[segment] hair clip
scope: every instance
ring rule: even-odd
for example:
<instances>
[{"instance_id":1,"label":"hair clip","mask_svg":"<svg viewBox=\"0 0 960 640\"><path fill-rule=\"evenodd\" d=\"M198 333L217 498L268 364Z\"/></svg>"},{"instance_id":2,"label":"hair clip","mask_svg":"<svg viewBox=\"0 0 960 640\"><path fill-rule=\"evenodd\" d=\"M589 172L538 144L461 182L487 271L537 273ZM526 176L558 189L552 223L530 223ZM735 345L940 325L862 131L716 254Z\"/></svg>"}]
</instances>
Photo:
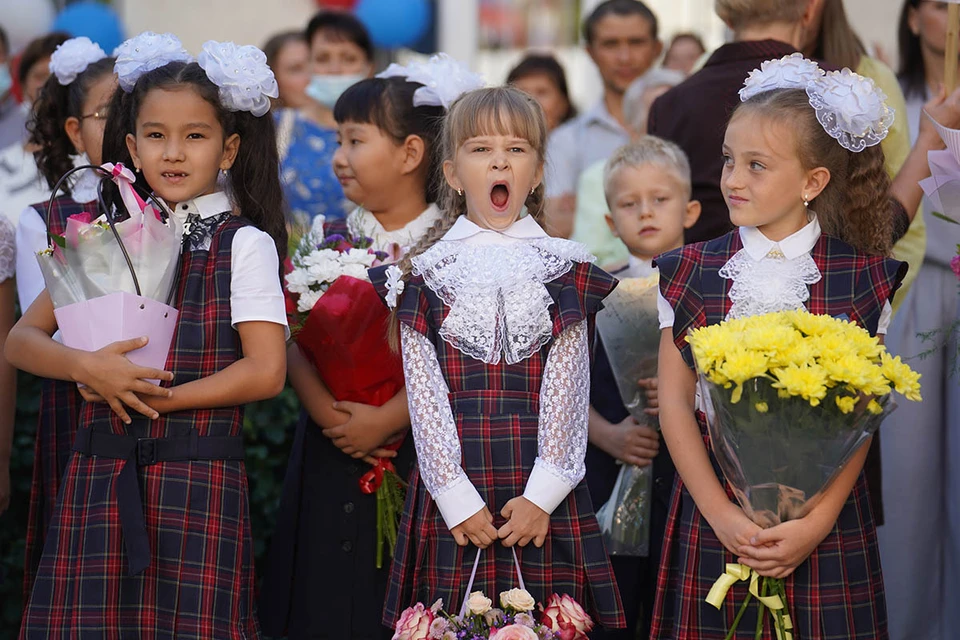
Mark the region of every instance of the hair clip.
<instances>
[{"instance_id":1,"label":"hair clip","mask_svg":"<svg viewBox=\"0 0 960 640\"><path fill-rule=\"evenodd\" d=\"M101 47L86 37L76 37L68 40L59 45L51 56L49 65L50 71L57 79L60 85L65 86L70 84L92 64L106 58L106 54Z\"/></svg>"},{"instance_id":2,"label":"hair clip","mask_svg":"<svg viewBox=\"0 0 960 640\"><path fill-rule=\"evenodd\" d=\"M157 34L148 30L124 42L117 48L115 69L120 87L126 92L130 93L142 75L175 61L191 63L194 59L183 47L179 39L171 33Z\"/></svg>"},{"instance_id":3,"label":"hair clip","mask_svg":"<svg viewBox=\"0 0 960 640\"><path fill-rule=\"evenodd\" d=\"M229 111L246 111L257 117L265 115L269 110L271 105L270 98L277 98L279 94L278 87L274 74L268 65L265 53L253 45L239 46L232 42L219 42L210 40L204 44L198 58L198 62L212 82L218 86L221 102Z\"/></svg>"},{"instance_id":4,"label":"hair clip","mask_svg":"<svg viewBox=\"0 0 960 640\"><path fill-rule=\"evenodd\" d=\"M469 70L467 66L444 53L440 53L429 58L428 62L413 62L405 66L394 63L375 77L381 78L402 77L411 82L415 82L425 85L414 92L413 102L414 106L441 106L447 110L455 100L463 94L476 89L483 88L486 84L482 76Z\"/></svg>"}]
</instances>

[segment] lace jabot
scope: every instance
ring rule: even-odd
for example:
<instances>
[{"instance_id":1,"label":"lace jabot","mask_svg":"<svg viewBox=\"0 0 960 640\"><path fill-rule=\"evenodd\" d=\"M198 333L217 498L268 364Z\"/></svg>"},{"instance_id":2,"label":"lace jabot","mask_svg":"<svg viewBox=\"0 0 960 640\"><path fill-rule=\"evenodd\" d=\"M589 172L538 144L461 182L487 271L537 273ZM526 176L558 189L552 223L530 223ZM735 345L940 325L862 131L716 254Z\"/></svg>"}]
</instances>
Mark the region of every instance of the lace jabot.
<instances>
[{"instance_id":1,"label":"lace jabot","mask_svg":"<svg viewBox=\"0 0 960 640\"><path fill-rule=\"evenodd\" d=\"M809 285L819 282L822 276L810 253L820 234L820 226L815 218L798 232L779 242L774 242L764 237L760 231L752 227L744 227L739 230L744 246L718 271L721 277L733 281L727 296L733 303L725 319L740 318L787 310L803 309L810 296Z\"/></svg>"},{"instance_id":2,"label":"lace jabot","mask_svg":"<svg viewBox=\"0 0 960 640\"><path fill-rule=\"evenodd\" d=\"M553 300L544 285L568 272L575 262L591 262L595 259L582 244L538 234L518 238L486 232L487 238L483 243L469 240L442 240L413 260L413 273L423 277L426 285L449 307L449 312L439 331L440 337L464 354L488 364L498 364L502 358L509 364L515 364L533 355L551 340L553 328L550 311Z\"/></svg>"}]
</instances>

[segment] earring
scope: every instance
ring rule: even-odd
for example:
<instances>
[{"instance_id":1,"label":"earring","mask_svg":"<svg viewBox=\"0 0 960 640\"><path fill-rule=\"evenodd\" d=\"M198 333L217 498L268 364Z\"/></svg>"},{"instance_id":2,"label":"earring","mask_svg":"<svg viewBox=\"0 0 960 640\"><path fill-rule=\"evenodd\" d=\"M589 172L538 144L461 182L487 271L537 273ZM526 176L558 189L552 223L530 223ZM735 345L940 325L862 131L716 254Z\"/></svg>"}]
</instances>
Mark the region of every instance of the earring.
<instances>
[{"instance_id":1,"label":"earring","mask_svg":"<svg viewBox=\"0 0 960 640\"><path fill-rule=\"evenodd\" d=\"M228 173L228 169L220 169L220 175L222 179L227 179L229 175Z\"/></svg>"},{"instance_id":2,"label":"earring","mask_svg":"<svg viewBox=\"0 0 960 640\"><path fill-rule=\"evenodd\" d=\"M530 191L530 195L533 196L535 193L536 187L532 187Z\"/></svg>"},{"instance_id":3,"label":"earring","mask_svg":"<svg viewBox=\"0 0 960 640\"><path fill-rule=\"evenodd\" d=\"M141 172L141 168L138 166L136 166L135 169L135 173L140 174Z\"/></svg>"},{"instance_id":4,"label":"earring","mask_svg":"<svg viewBox=\"0 0 960 640\"><path fill-rule=\"evenodd\" d=\"M809 207L809 202L805 193L803 196L803 203L805 207Z\"/></svg>"},{"instance_id":5,"label":"earring","mask_svg":"<svg viewBox=\"0 0 960 640\"><path fill-rule=\"evenodd\" d=\"M457 192L458 196L462 197L463 195L463 190L461 189L457 189Z\"/></svg>"}]
</instances>

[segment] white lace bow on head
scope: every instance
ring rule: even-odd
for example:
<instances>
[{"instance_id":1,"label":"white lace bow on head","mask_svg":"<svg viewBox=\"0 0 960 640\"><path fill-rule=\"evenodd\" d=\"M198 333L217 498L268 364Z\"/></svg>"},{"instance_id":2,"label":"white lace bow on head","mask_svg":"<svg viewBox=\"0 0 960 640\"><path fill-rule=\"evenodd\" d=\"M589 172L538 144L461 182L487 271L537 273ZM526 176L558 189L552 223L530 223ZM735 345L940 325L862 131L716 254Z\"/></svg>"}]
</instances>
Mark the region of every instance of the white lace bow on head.
<instances>
[{"instance_id":1,"label":"white lace bow on head","mask_svg":"<svg viewBox=\"0 0 960 640\"><path fill-rule=\"evenodd\" d=\"M413 259L413 273L422 276L426 284L450 309L438 333L448 343L466 355L490 365L498 364L502 358L509 364L516 364L533 355L551 340L553 327L549 309L554 302L544 284L568 272L575 262L591 262L596 259L581 244L561 239L545 237L516 243L475 245L457 241L441 241Z\"/></svg>"},{"instance_id":2,"label":"white lace bow on head","mask_svg":"<svg viewBox=\"0 0 960 640\"><path fill-rule=\"evenodd\" d=\"M106 58L107 55L100 46L86 37L76 37L68 40L59 45L51 56L49 65L50 71L57 79L58 83L63 86L69 85L92 64Z\"/></svg>"},{"instance_id":3,"label":"white lace bow on head","mask_svg":"<svg viewBox=\"0 0 960 640\"><path fill-rule=\"evenodd\" d=\"M203 45L197 61L212 82L218 86L221 102L230 111L246 111L257 117L261 117L269 111L271 105L270 98L278 98L278 85L273 72L268 65L265 53L253 45L239 46L232 42L219 42L210 40Z\"/></svg>"},{"instance_id":4,"label":"white lace bow on head","mask_svg":"<svg viewBox=\"0 0 960 640\"><path fill-rule=\"evenodd\" d=\"M400 77L425 85L415 91L413 100L414 106L441 106L446 110L462 94L476 89L483 88L486 84L482 76L469 70L467 66L444 53L440 53L429 58L427 62L413 62L405 66L394 63L376 77L381 78Z\"/></svg>"},{"instance_id":5,"label":"white lace bow on head","mask_svg":"<svg viewBox=\"0 0 960 640\"><path fill-rule=\"evenodd\" d=\"M171 33L158 34L146 31L122 43L115 52L116 59L115 70L118 77L119 86L127 93L131 92L139 79L144 74L164 66L172 62L192 62L193 58L183 47L179 39Z\"/></svg>"},{"instance_id":6,"label":"white lace bow on head","mask_svg":"<svg viewBox=\"0 0 960 640\"><path fill-rule=\"evenodd\" d=\"M887 97L872 80L847 69L826 73L814 62L805 58L798 52L777 60L764 61L760 68L751 72L740 91L741 101L745 102L762 93L780 89L803 89L807 94L809 102L825 131L850 152L860 152L883 141L894 121L895 111L886 104Z\"/></svg>"}]
</instances>

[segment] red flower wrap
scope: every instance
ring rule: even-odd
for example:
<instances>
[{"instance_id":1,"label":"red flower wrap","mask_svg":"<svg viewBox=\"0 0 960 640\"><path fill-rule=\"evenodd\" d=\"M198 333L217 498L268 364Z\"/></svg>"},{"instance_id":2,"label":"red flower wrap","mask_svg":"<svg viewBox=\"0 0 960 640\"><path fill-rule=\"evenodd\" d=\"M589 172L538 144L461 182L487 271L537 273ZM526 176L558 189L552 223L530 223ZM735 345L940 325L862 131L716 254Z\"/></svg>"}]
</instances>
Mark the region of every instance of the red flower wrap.
<instances>
[{"instance_id":1,"label":"red flower wrap","mask_svg":"<svg viewBox=\"0 0 960 640\"><path fill-rule=\"evenodd\" d=\"M347 401L379 406L384 404L404 387L404 378L400 356L389 347L386 336L389 314L371 283L347 276L340 276L314 306L296 339L305 356L309 359L332 394L339 401Z\"/></svg>"}]
</instances>

